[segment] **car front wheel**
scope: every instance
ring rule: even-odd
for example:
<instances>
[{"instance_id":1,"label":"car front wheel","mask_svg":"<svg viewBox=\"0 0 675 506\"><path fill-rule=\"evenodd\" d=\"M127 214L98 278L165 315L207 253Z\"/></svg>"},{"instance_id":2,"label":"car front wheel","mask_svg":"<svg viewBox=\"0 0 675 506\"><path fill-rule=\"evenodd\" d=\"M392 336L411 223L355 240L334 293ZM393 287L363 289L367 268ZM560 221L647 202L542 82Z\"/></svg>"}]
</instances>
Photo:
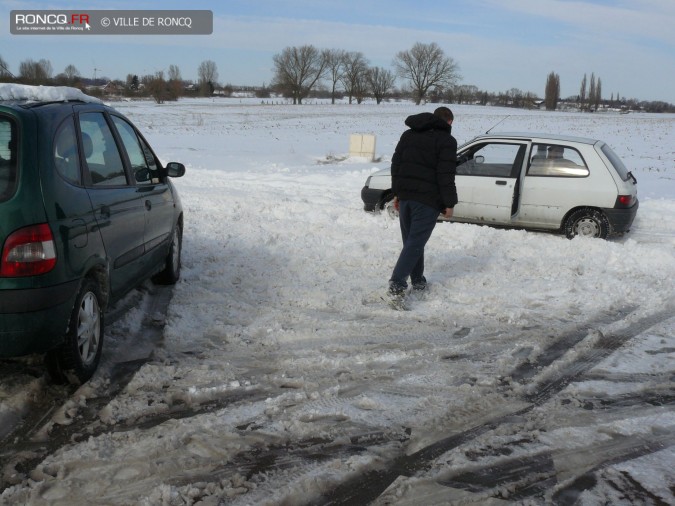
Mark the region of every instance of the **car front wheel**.
<instances>
[{"instance_id":1,"label":"car front wheel","mask_svg":"<svg viewBox=\"0 0 675 506\"><path fill-rule=\"evenodd\" d=\"M572 239L577 236L584 237L605 239L608 235L609 231L609 223L606 217L600 210L585 208L576 211L571 214L567 220L564 228L565 234L568 239Z\"/></svg>"},{"instance_id":2,"label":"car front wheel","mask_svg":"<svg viewBox=\"0 0 675 506\"><path fill-rule=\"evenodd\" d=\"M64 383L81 384L85 382L93 375L97 368L100 360L103 344L103 312L101 308L101 294L98 284L90 278L84 278L71 315L64 343L57 348L48 352L45 359L49 374L56 383Z\"/></svg>"},{"instance_id":3,"label":"car front wheel","mask_svg":"<svg viewBox=\"0 0 675 506\"><path fill-rule=\"evenodd\" d=\"M399 216L399 212L395 209L394 204L394 199L392 198L383 205L383 209L389 218L397 220Z\"/></svg>"},{"instance_id":4,"label":"car front wheel","mask_svg":"<svg viewBox=\"0 0 675 506\"><path fill-rule=\"evenodd\" d=\"M159 273L153 277L153 282L164 285L171 285L176 283L180 279L181 262L182 240L182 231L179 224L176 224L172 234L172 241L165 262L165 268Z\"/></svg>"}]
</instances>

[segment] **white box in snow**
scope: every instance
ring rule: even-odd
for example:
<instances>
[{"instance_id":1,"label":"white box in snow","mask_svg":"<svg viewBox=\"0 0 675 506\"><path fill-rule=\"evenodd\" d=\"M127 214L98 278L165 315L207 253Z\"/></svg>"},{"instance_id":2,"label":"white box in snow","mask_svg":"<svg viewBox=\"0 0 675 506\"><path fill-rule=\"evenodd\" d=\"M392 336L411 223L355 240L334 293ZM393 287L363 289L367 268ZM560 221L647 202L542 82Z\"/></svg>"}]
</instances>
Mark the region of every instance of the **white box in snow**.
<instances>
[{"instance_id":1,"label":"white box in snow","mask_svg":"<svg viewBox=\"0 0 675 506\"><path fill-rule=\"evenodd\" d=\"M364 157L371 161L373 161L375 157L376 138L374 134L350 134L350 156Z\"/></svg>"}]
</instances>

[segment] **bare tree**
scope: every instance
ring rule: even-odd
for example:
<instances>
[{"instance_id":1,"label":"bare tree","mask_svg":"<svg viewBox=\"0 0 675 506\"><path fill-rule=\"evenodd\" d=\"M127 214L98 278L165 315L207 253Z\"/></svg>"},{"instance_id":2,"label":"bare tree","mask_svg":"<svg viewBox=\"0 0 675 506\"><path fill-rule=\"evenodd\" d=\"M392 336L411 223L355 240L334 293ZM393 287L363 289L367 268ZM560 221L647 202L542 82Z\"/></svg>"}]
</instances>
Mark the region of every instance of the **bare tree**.
<instances>
[{"instance_id":1,"label":"bare tree","mask_svg":"<svg viewBox=\"0 0 675 506\"><path fill-rule=\"evenodd\" d=\"M585 73L581 83L579 97L580 106L583 110L586 100L587 80L587 77Z\"/></svg>"},{"instance_id":2,"label":"bare tree","mask_svg":"<svg viewBox=\"0 0 675 506\"><path fill-rule=\"evenodd\" d=\"M529 109L535 108L536 107L536 103L538 99L537 94L527 91L524 96L522 103L522 107Z\"/></svg>"},{"instance_id":3,"label":"bare tree","mask_svg":"<svg viewBox=\"0 0 675 506\"><path fill-rule=\"evenodd\" d=\"M368 68L366 71L358 77L353 86L353 95L357 102L357 104L361 104L368 95L370 89L368 83L367 76Z\"/></svg>"},{"instance_id":4,"label":"bare tree","mask_svg":"<svg viewBox=\"0 0 675 506\"><path fill-rule=\"evenodd\" d=\"M591 76L589 88L588 99L588 109L592 111L592 107L596 100L596 81L594 73L592 73Z\"/></svg>"},{"instance_id":5,"label":"bare tree","mask_svg":"<svg viewBox=\"0 0 675 506\"><path fill-rule=\"evenodd\" d=\"M6 78L13 77L13 74L9 71L9 67L6 61L0 55L0 78Z\"/></svg>"},{"instance_id":6,"label":"bare tree","mask_svg":"<svg viewBox=\"0 0 675 506\"><path fill-rule=\"evenodd\" d=\"M547 78L545 90L545 104L546 110L550 110L552 111L557 109L557 105L560 97L560 80L559 75L552 71Z\"/></svg>"},{"instance_id":7,"label":"bare tree","mask_svg":"<svg viewBox=\"0 0 675 506\"><path fill-rule=\"evenodd\" d=\"M350 105L354 96L357 98L358 103L361 103L365 93L366 83L366 75L368 71L368 61L361 52L346 52L343 56L343 75L341 80L348 95Z\"/></svg>"},{"instance_id":8,"label":"bare tree","mask_svg":"<svg viewBox=\"0 0 675 506\"><path fill-rule=\"evenodd\" d=\"M31 58L20 63L19 72L21 80L29 84L45 84L51 78L52 72L52 66L49 60L42 59L36 63Z\"/></svg>"},{"instance_id":9,"label":"bare tree","mask_svg":"<svg viewBox=\"0 0 675 506\"><path fill-rule=\"evenodd\" d=\"M293 104L300 104L326 72L327 64L325 52L321 52L312 45L307 45L299 47L287 47L273 57L275 74L274 83L286 96L293 97Z\"/></svg>"},{"instance_id":10,"label":"bare tree","mask_svg":"<svg viewBox=\"0 0 675 506\"><path fill-rule=\"evenodd\" d=\"M50 61L46 59L41 59L37 62L42 72L45 77L45 80L50 80L53 74L53 69L52 65Z\"/></svg>"},{"instance_id":11,"label":"bare tree","mask_svg":"<svg viewBox=\"0 0 675 506\"><path fill-rule=\"evenodd\" d=\"M508 99L509 104L513 107L521 107L523 103L524 97L524 92L517 88L512 88L506 92Z\"/></svg>"},{"instance_id":12,"label":"bare tree","mask_svg":"<svg viewBox=\"0 0 675 506\"><path fill-rule=\"evenodd\" d=\"M216 63L211 60L205 60L198 66L198 76L200 88L205 96L211 96L217 84L218 74Z\"/></svg>"},{"instance_id":13,"label":"bare tree","mask_svg":"<svg viewBox=\"0 0 675 506\"><path fill-rule=\"evenodd\" d=\"M395 81L395 77L392 72L381 67L370 68L367 74L367 80L371 91L375 99L377 104L380 104L383 99L389 91L393 88Z\"/></svg>"},{"instance_id":14,"label":"bare tree","mask_svg":"<svg viewBox=\"0 0 675 506\"><path fill-rule=\"evenodd\" d=\"M72 85L79 79L81 75L77 68L74 65L70 64L65 67L63 74L68 85Z\"/></svg>"},{"instance_id":15,"label":"bare tree","mask_svg":"<svg viewBox=\"0 0 675 506\"><path fill-rule=\"evenodd\" d=\"M169 66L168 73L168 77L167 88L170 100L176 100L182 95L183 87L182 79L180 70L178 66L173 64Z\"/></svg>"},{"instance_id":16,"label":"bare tree","mask_svg":"<svg viewBox=\"0 0 675 506\"><path fill-rule=\"evenodd\" d=\"M148 86L150 93L157 104L161 104L170 97L168 95L167 84L165 80L163 71L159 71L148 81Z\"/></svg>"},{"instance_id":17,"label":"bare tree","mask_svg":"<svg viewBox=\"0 0 675 506\"><path fill-rule=\"evenodd\" d=\"M595 94L595 110L597 111L599 106L602 99L601 81L599 77L598 77L596 85Z\"/></svg>"},{"instance_id":18,"label":"bare tree","mask_svg":"<svg viewBox=\"0 0 675 506\"><path fill-rule=\"evenodd\" d=\"M181 73L179 67L176 65L171 64L169 67L168 71L167 76L169 80L180 81L182 80Z\"/></svg>"},{"instance_id":19,"label":"bare tree","mask_svg":"<svg viewBox=\"0 0 675 506\"><path fill-rule=\"evenodd\" d=\"M454 93L455 99L458 104L467 103L472 103L478 99L479 89L474 85L459 85L454 87Z\"/></svg>"},{"instance_id":20,"label":"bare tree","mask_svg":"<svg viewBox=\"0 0 675 506\"><path fill-rule=\"evenodd\" d=\"M459 78L458 71L459 67L452 58L446 57L443 51L436 43L427 44L419 43L414 44L413 48L407 51L402 51L397 54L393 63L399 76L410 81L415 96L416 104L420 104L431 87L451 87Z\"/></svg>"},{"instance_id":21,"label":"bare tree","mask_svg":"<svg viewBox=\"0 0 675 506\"><path fill-rule=\"evenodd\" d=\"M39 59L38 63L47 80L51 78L53 74L53 69L52 65L50 61L46 59Z\"/></svg>"},{"instance_id":22,"label":"bare tree","mask_svg":"<svg viewBox=\"0 0 675 506\"><path fill-rule=\"evenodd\" d=\"M331 82L331 103L335 104L337 84L342 79L344 71L344 61L345 51L336 49L324 50L324 56L326 60L326 71L328 80Z\"/></svg>"}]
</instances>

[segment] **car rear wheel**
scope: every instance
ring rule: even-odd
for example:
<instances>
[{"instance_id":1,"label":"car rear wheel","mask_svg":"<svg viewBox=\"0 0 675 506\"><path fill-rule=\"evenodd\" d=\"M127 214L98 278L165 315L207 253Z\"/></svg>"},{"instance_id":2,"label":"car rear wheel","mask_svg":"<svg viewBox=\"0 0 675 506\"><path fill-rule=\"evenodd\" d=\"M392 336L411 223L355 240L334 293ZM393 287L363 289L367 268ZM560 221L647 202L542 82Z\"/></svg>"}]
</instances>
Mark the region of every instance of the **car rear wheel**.
<instances>
[{"instance_id":1,"label":"car rear wheel","mask_svg":"<svg viewBox=\"0 0 675 506\"><path fill-rule=\"evenodd\" d=\"M577 236L584 237L605 239L608 235L609 231L609 223L606 217L600 210L585 208L576 211L571 214L567 220L564 230L567 238L572 239Z\"/></svg>"},{"instance_id":2,"label":"car rear wheel","mask_svg":"<svg viewBox=\"0 0 675 506\"><path fill-rule=\"evenodd\" d=\"M172 236L172 240L167 257L166 258L165 269L152 278L154 283L167 285L174 284L180 279L182 241L182 232L179 224L176 224Z\"/></svg>"},{"instance_id":3,"label":"car rear wheel","mask_svg":"<svg viewBox=\"0 0 675 506\"><path fill-rule=\"evenodd\" d=\"M48 352L45 359L48 371L54 382L63 383L81 384L85 382L93 375L97 368L100 360L103 344L103 312L101 308L101 295L99 286L93 279L85 278L77 297L71 316L64 343L57 348Z\"/></svg>"}]
</instances>

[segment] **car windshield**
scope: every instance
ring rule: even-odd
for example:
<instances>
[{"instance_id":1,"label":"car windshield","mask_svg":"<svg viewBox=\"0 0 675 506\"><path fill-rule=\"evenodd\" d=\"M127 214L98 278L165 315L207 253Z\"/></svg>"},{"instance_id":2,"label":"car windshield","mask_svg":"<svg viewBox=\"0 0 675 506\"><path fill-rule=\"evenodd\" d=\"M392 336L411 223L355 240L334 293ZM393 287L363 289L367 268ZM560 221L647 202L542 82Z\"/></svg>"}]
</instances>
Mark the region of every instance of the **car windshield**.
<instances>
[{"instance_id":1,"label":"car windshield","mask_svg":"<svg viewBox=\"0 0 675 506\"><path fill-rule=\"evenodd\" d=\"M0 116L0 201L6 200L13 195L16 184L17 177L17 156L16 127L14 122L9 118Z\"/></svg>"},{"instance_id":2,"label":"car windshield","mask_svg":"<svg viewBox=\"0 0 675 506\"><path fill-rule=\"evenodd\" d=\"M601 149L610 162L614 167L617 172L620 176L622 180L627 181L629 178L629 170L623 163L616 153L605 143L601 148Z\"/></svg>"}]
</instances>

